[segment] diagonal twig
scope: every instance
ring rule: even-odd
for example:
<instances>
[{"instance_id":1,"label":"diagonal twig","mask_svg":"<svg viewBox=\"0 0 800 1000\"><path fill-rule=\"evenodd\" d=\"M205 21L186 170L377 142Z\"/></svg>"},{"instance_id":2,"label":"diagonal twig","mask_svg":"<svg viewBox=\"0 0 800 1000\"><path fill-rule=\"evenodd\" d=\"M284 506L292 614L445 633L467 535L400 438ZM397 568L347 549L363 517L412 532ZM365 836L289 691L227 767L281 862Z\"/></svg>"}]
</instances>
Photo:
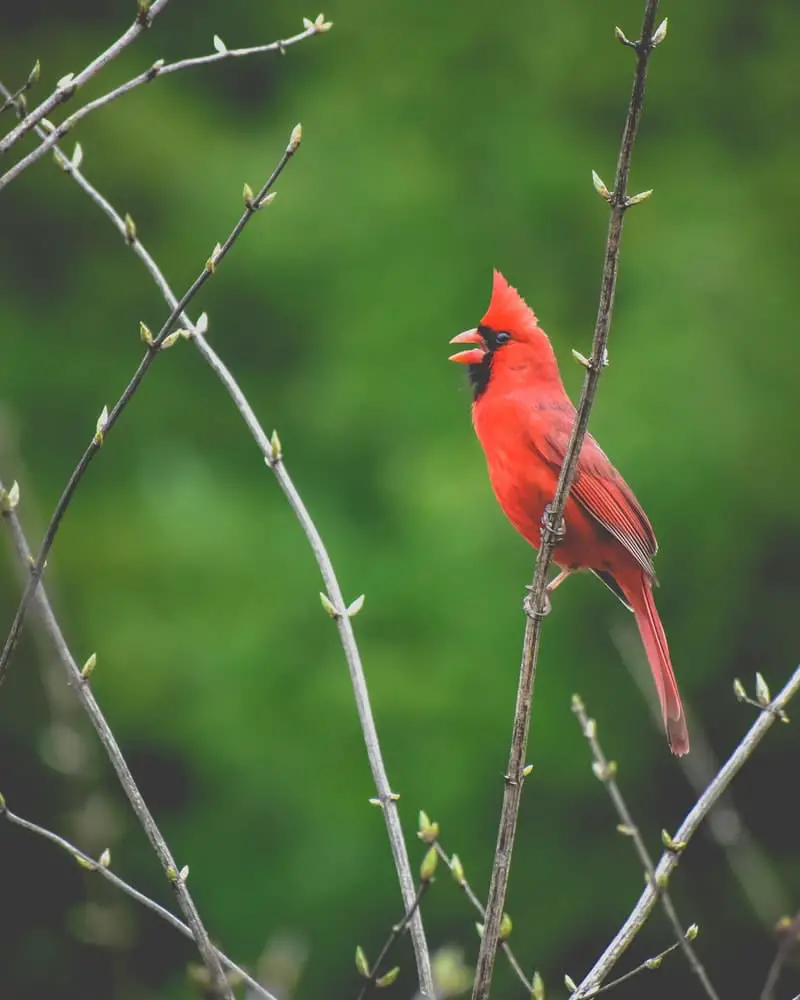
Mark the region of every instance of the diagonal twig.
<instances>
[{"instance_id":1,"label":"diagonal twig","mask_svg":"<svg viewBox=\"0 0 800 1000\"><path fill-rule=\"evenodd\" d=\"M658 954L645 960L633 969L608 982L601 986L595 988L589 993L585 995L586 1000L607 992L647 970L655 970L659 968L664 958L677 950L680 946L679 942L675 942ZM570 995L569 1000L575 1000L577 994L573 991Z\"/></svg>"},{"instance_id":2,"label":"diagonal twig","mask_svg":"<svg viewBox=\"0 0 800 1000\"><path fill-rule=\"evenodd\" d=\"M338 609L346 609L340 585L328 552L282 461L274 457L274 449L245 396L230 372L186 312L182 311L177 318L190 333L192 342L221 381L243 419L259 450L278 480L311 546L328 594L348 667L369 762L383 814L405 909L409 910L415 897L415 888L397 805L397 795L393 793L383 759L363 668L351 621L352 605L349 613L339 613ZM169 305L174 309L178 302L161 270L135 233L130 234L125 221L66 155L58 151L59 163L107 217L144 265ZM428 947L419 910L413 912L410 929L421 994L432 999L434 991ZM0 92L6 92L0 83Z\"/></svg>"},{"instance_id":3,"label":"diagonal twig","mask_svg":"<svg viewBox=\"0 0 800 1000\"><path fill-rule=\"evenodd\" d=\"M620 820L619 832L631 838L638 856L643 866L650 886L659 896L667 918L673 929L676 941L683 951L691 968L701 983L710 1000L719 1000L719 996L692 945L687 931L682 925L670 896L665 887L660 886L656 881L653 862L642 835L634 821L616 780L616 763L607 759L597 738L595 720L589 718L581 698L575 694L572 701L572 709L578 720L593 757L593 772L605 786ZM664 838L669 848L679 851L683 850L683 845Z\"/></svg>"},{"instance_id":4,"label":"diagonal twig","mask_svg":"<svg viewBox=\"0 0 800 1000\"><path fill-rule=\"evenodd\" d=\"M218 62L228 59L272 52L283 53L291 46L306 39L328 31L332 25L320 15L314 22L304 18L304 30L288 38L263 45L237 49L229 49L217 38L220 47L215 53L199 57L189 58L166 64L161 60L156 61L151 67L119 86L84 105L58 125L50 130L41 143L0 177L0 191L50 150L87 115L121 97L132 90L157 78L174 72Z\"/></svg>"},{"instance_id":5,"label":"diagonal twig","mask_svg":"<svg viewBox=\"0 0 800 1000\"><path fill-rule=\"evenodd\" d=\"M586 360L587 372L574 424L552 503L546 509L542 524L541 541L530 594L526 602L527 618L512 735L497 842L487 903L487 915L477 965L472 1000L488 1000L509 874L520 804L542 622L545 612L547 575L554 548L562 532L563 514L570 488L575 476L579 456L606 353L616 283L623 223L626 210L643 197L628 198L627 188L631 159L643 105L648 62L655 45L663 39L655 37L654 31L658 0L646 0L640 42L629 43L618 29L617 35L637 51L633 86L621 142L613 191L609 192L597 176L594 184L610 205L610 217L599 304L594 333L591 358Z\"/></svg>"},{"instance_id":6,"label":"diagonal twig","mask_svg":"<svg viewBox=\"0 0 800 1000\"><path fill-rule=\"evenodd\" d=\"M706 828L708 834L721 850L744 894L760 921L766 927L772 927L776 913L786 913L790 906L789 895L770 858L737 810L732 794L721 798L709 815ZM679 764L696 796L700 796L719 770L720 765L699 718L692 715L691 707L683 703L692 737L692 752L679 758ZM652 720L659 732L663 731L662 713L653 695L651 677L638 668L641 647L639 638L626 628L616 628L610 633L621 659L639 688L649 709Z\"/></svg>"},{"instance_id":7,"label":"diagonal twig","mask_svg":"<svg viewBox=\"0 0 800 1000\"><path fill-rule=\"evenodd\" d=\"M420 812L418 837L426 843L432 846L438 856L448 867L455 881L479 915L481 923L485 922L486 910L466 877L463 865L457 854L449 856L441 844L439 822L431 821L426 812ZM505 935L501 935L500 946L514 972L529 996L533 994L533 983L529 980L512 950ZM508 927L510 934L510 921Z\"/></svg>"},{"instance_id":8,"label":"diagonal twig","mask_svg":"<svg viewBox=\"0 0 800 1000\"><path fill-rule=\"evenodd\" d=\"M0 794L0 816L12 824L50 841L71 855L84 869L97 873L123 892L165 920L186 937L192 940L193 934L191 928L168 910L115 874L107 864L92 858L67 840L50 830L12 813ZM241 967L234 962L218 949L214 948L218 958L223 966L240 977L261 1000L276 1000L278 999Z\"/></svg>"},{"instance_id":9,"label":"diagonal twig","mask_svg":"<svg viewBox=\"0 0 800 1000\"><path fill-rule=\"evenodd\" d=\"M142 826L174 890L180 907L186 918L206 968L219 995L227 1000L233 1000L232 992L227 984L218 956L186 885L186 872L179 870L167 844L145 802L116 740L91 690L89 682L91 660L81 669L70 651L43 587L39 587L33 593L33 602L38 608L43 626L54 645L58 656L67 672L69 681L95 729L137 818ZM16 551L22 565L33 564L33 556L16 513L17 498L13 489L6 491L0 481L0 519L8 522Z\"/></svg>"},{"instance_id":10,"label":"diagonal twig","mask_svg":"<svg viewBox=\"0 0 800 1000\"><path fill-rule=\"evenodd\" d=\"M759 1000L775 1000L775 992L785 965L800 941L800 911L793 917L783 917L775 930L781 935L780 943L768 970L764 985Z\"/></svg>"},{"instance_id":11,"label":"diagonal twig","mask_svg":"<svg viewBox=\"0 0 800 1000\"><path fill-rule=\"evenodd\" d=\"M299 125L293 130L289 143L276 167L256 196L245 200L245 210L222 245L217 245L202 271L180 299L176 302L158 334L154 337L143 327L142 332L148 348L137 369L120 397L110 412L104 409L97 425L97 430L72 473L51 517L2 651L0 655L0 685L4 679L32 597L43 573L47 558L64 515L90 463L102 446L107 436L135 394L154 360L166 343L168 336L174 337L173 326L187 306L215 271L257 211L268 202L270 190L300 144L301 130ZM129 217L123 225L129 241L135 238L135 227Z\"/></svg>"},{"instance_id":12,"label":"diagonal twig","mask_svg":"<svg viewBox=\"0 0 800 1000\"><path fill-rule=\"evenodd\" d=\"M777 695L768 705L761 707L761 714L708 787L689 812L671 840L680 844L687 844L707 815L730 785L733 779L764 737L791 699L800 689L800 665ZM636 905L615 937L581 983L573 999L582 1000L593 995L592 990L600 985L644 925L657 901L658 893L648 884ZM680 858L680 852L665 850L654 870L655 881L658 886L666 885Z\"/></svg>"},{"instance_id":13,"label":"diagonal twig","mask_svg":"<svg viewBox=\"0 0 800 1000\"><path fill-rule=\"evenodd\" d=\"M19 124L0 140L0 157L39 123L56 107L71 98L75 92L99 72L147 29L166 6L169 0L138 0L138 14L132 25L112 44L76 75L71 74L61 80L53 93L22 119Z\"/></svg>"},{"instance_id":14,"label":"diagonal twig","mask_svg":"<svg viewBox=\"0 0 800 1000\"><path fill-rule=\"evenodd\" d=\"M356 952L356 962L359 972L364 976L365 980L356 1000L364 1000L372 987L382 988L392 985L399 973L399 966L389 970L383 976L379 976L381 966L397 940L407 930L425 895L432 884L437 862L437 853L432 847L425 856L420 868L420 881L415 893L414 900L399 922L392 926L390 933L371 969L371 971L363 951L359 946Z\"/></svg>"}]
</instances>

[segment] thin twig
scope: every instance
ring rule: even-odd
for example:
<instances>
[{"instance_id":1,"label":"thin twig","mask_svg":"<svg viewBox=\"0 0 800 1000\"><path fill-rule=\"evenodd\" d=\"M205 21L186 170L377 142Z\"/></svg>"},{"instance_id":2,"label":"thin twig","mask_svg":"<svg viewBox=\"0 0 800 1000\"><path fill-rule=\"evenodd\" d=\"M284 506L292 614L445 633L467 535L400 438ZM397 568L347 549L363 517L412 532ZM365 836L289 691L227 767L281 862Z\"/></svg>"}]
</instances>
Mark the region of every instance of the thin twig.
<instances>
[{"instance_id":1,"label":"thin twig","mask_svg":"<svg viewBox=\"0 0 800 1000\"><path fill-rule=\"evenodd\" d=\"M404 906L409 909L415 897L415 887L397 806L397 795L392 791L382 754L372 711L364 671L349 614L336 614L336 622L349 671L370 766L385 821ZM192 341L227 390L267 464L274 472L311 546L332 606L336 609L345 609L345 603L331 559L313 522L290 478L282 461L274 459L273 448L244 394L230 372L184 310L177 318L190 333ZM129 239L124 219L62 152L60 164L109 219L144 265L173 311L179 302L157 264L135 234ZM421 994L431 999L434 994L429 952L419 910L412 915L410 930Z\"/></svg>"},{"instance_id":2,"label":"thin twig","mask_svg":"<svg viewBox=\"0 0 800 1000\"><path fill-rule=\"evenodd\" d=\"M33 594L41 578L47 558L64 515L89 465L103 444L108 434L138 389L150 366L171 333L175 322L198 292L216 270L255 213L265 204L268 193L300 143L301 132L299 124L293 131L289 142L277 166L255 197L246 199L244 211L224 243L217 246L201 272L180 300L176 302L157 336L147 335L147 349L136 371L111 411L103 411L95 433L74 470L56 506L47 528L0 657L0 685L4 679ZM129 221L126 230L129 241L135 237L135 228Z\"/></svg>"},{"instance_id":3,"label":"thin twig","mask_svg":"<svg viewBox=\"0 0 800 1000\"><path fill-rule=\"evenodd\" d=\"M606 758L596 734L596 721L588 717L584 704L579 696L575 694L572 701L572 709L578 720L591 751L594 762L593 769L596 776L604 784L620 820L620 832L631 838L638 856L645 870L650 886L660 897L665 914L673 929L676 941L683 951L690 966L700 981L707 995L714 1000L719 1000L719 996L692 945L686 929L682 925L668 891L656 883L654 865L640 830L635 823L625 800L616 781L616 764ZM683 850L682 844L672 844L674 850Z\"/></svg>"},{"instance_id":4,"label":"thin twig","mask_svg":"<svg viewBox=\"0 0 800 1000\"><path fill-rule=\"evenodd\" d=\"M97 873L123 892L158 915L186 937L192 940L193 936L191 928L163 906L141 892L114 873L108 865L94 859L57 834L11 812L0 796L0 814L12 824L48 840L67 852L85 869ZM221 964L241 978L263 1000L278 1000L275 996L259 983L248 973L218 949L214 948Z\"/></svg>"},{"instance_id":5,"label":"thin twig","mask_svg":"<svg viewBox=\"0 0 800 1000\"><path fill-rule=\"evenodd\" d=\"M681 946L676 942L657 955L645 960L630 971L599 987L585 995L585 1000L589 1000L616 987L645 971L651 971L659 968L664 958L675 951ZM574 991L570 996L569 1000L576 1000L578 993Z\"/></svg>"},{"instance_id":6,"label":"thin twig","mask_svg":"<svg viewBox=\"0 0 800 1000\"><path fill-rule=\"evenodd\" d=\"M416 892L414 900L411 906L404 914L400 922L392 926L390 933L379 954L360 989L357 1000L364 1000L369 990L378 983L381 966L396 941L407 929L411 920L418 909L422 899L428 890L432 882L432 876L421 880ZM389 970L380 986L390 986L396 976L395 970Z\"/></svg>"},{"instance_id":7,"label":"thin twig","mask_svg":"<svg viewBox=\"0 0 800 1000\"><path fill-rule=\"evenodd\" d=\"M144 800L115 738L90 688L88 671L84 674L70 651L43 587L38 587L34 593L33 602L38 608L44 628L54 645L58 656L67 672L69 681L95 729L137 818L142 826L174 890L180 907L186 918L212 983L222 997L233 1000L232 992L228 986L218 957L192 898L186 886L186 873L179 870L166 842ZM10 496L0 481L0 518L8 521L16 551L23 566L32 565L33 557L14 506L9 503Z\"/></svg>"},{"instance_id":8,"label":"thin twig","mask_svg":"<svg viewBox=\"0 0 800 1000\"><path fill-rule=\"evenodd\" d=\"M464 875L463 867L455 854L450 858L437 838L433 844L440 859L448 865L455 880L467 898L481 918L481 923L485 923L486 911L480 899ZM533 985L526 975L521 965L507 941L502 939L500 946L517 978L526 990L527 995L532 995Z\"/></svg>"},{"instance_id":9,"label":"thin twig","mask_svg":"<svg viewBox=\"0 0 800 1000\"><path fill-rule=\"evenodd\" d=\"M791 954L797 947L800 936L800 911L793 918L785 917L779 922L777 930L781 937L779 946L768 971L764 986L760 995L760 1000L775 1000L775 991L784 967Z\"/></svg>"},{"instance_id":10,"label":"thin twig","mask_svg":"<svg viewBox=\"0 0 800 1000\"><path fill-rule=\"evenodd\" d=\"M0 141L0 156L7 152L11 147L30 131L56 107L71 98L74 93L114 59L146 30L167 5L168 0L140 0L138 14L133 24L110 46L99 55L80 72L63 79L50 96L23 118L21 122Z\"/></svg>"},{"instance_id":11,"label":"thin twig","mask_svg":"<svg viewBox=\"0 0 800 1000\"><path fill-rule=\"evenodd\" d=\"M671 840L680 844L687 844L705 818L774 723L779 714L800 688L800 665L779 693L767 706L762 707L760 715L714 779L689 812ZM636 905L615 937L581 983L574 999L589 997L593 988L600 985L646 922L658 898L658 893L648 884ZM665 886L680 859L680 852L665 850L654 871L656 885Z\"/></svg>"},{"instance_id":12,"label":"thin twig","mask_svg":"<svg viewBox=\"0 0 800 1000\"><path fill-rule=\"evenodd\" d=\"M314 22L305 19L306 26L303 31L288 38L260 46L236 49L228 49L224 47L209 55L181 60L165 65L161 59L151 67L119 86L83 106L50 131L39 145L0 177L0 191L24 171L43 156L84 118L92 112L110 103L134 89L159 77L178 71L219 62L227 59L274 52L282 53L292 45L329 30L331 25L321 14Z\"/></svg>"},{"instance_id":13,"label":"thin twig","mask_svg":"<svg viewBox=\"0 0 800 1000\"><path fill-rule=\"evenodd\" d=\"M563 514L577 465L599 379L605 359L617 276L624 213L637 199L628 199L627 186L632 155L644 99L647 65L655 44L653 36L658 0L646 0L640 41L635 43L636 59L633 87L622 137L613 192L608 192L600 182L595 184L610 204L610 217L599 304L594 333L591 358L586 361L587 372L574 425L553 500L546 510L542 523L541 541L530 594L526 602L527 618L511 742L497 842L487 905L487 916L477 964L472 1000L488 1000L501 919L503 912L521 797L541 628L545 611L547 575L554 548L563 530Z\"/></svg>"}]
</instances>

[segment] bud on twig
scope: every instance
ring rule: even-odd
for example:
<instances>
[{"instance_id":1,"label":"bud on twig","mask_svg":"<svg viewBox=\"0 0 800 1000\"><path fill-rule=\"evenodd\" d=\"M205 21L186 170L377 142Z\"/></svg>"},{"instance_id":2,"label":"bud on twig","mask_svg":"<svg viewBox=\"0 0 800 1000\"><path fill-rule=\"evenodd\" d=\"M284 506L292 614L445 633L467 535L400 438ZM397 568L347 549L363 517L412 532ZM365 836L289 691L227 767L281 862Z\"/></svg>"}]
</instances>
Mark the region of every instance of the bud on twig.
<instances>
[{"instance_id":1,"label":"bud on twig","mask_svg":"<svg viewBox=\"0 0 800 1000\"><path fill-rule=\"evenodd\" d=\"M358 614L364 605L365 595L362 594L354 600L347 608L347 617L352 618Z\"/></svg>"},{"instance_id":2,"label":"bud on twig","mask_svg":"<svg viewBox=\"0 0 800 1000\"><path fill-rule=\"evenodd\" d=\"M668 30L668 18L664 18L662 22L658 26L653 34L651 41L651 46L654 48L661 44L666 39Z\"/></svg>"},{"instance_id":3,"label":"bud on twig","mask_svg":"<svg viewBox=\"0 0 800 1000\"><path fill-rule=\"evenodd\" d=\"M97 659L96 653L92 653L85 663L80 672L80 676L83 681L88 681L92 674L96 665Z\"/></svg>"},{"instance_id":4,"label":"bud on twig","mask_svg":"<svg viewBox=\"0 0 800 1000\"><path fill-rule=\"evenodd\" d=\"M94 442L99 448L103 443L105 431L108 425L109 415L107 406L104 406L96 424L96 432L94 438Z\"/></svg>"},{"instance_id":5,"label":"bud on twig","mask_svg":"<svg viewBox=\"0 0 800 1000\"><path fill-rule=\"evenodd\" d=\"M770 690L763 676L760 672L756 672L756 684L755 688L756 694L756 699L763 708L767 706L772 702Z\"/></svg>"},{"instance_id":6,"label":"bud on twig","mask_svg":"<svg viewBox=\"0 0 800 1000\"><path fill-rule=\"evenodd\" d=\"M596 191L608 202L610 203L612 196L605 184L597 173L592 169L592 181Z\"/></svg>"},{"instance_id":7,"label":"bud on twig","mask_svg":"<svg viewBox=\"0 0 800 1000\"><path fill-rule=\"evenodd\" d=\"M302 140L302 126L299 122L292 131L287 149L287 153L290 155L294 155Z\"/></svg>"},{"instance_id":8,"label":"bud on twig","mask_svg":"<svg viewBox=\"0 0 800 1000\"><path fill-rule=\"evenodd\" d=\"M370 976L369 964L364 951L360 945L356 947L355 958L355 963L357 970L362 977L369 978Z\"/></svg>"},{"instance_id":9,"label":"bud on twig","mask_svg":"<svg viewBox=\"0 0 800 1000\"><path fill-rule=\"evenodd\" d=\"M666 829L662 829L661 834L662 843L666 849L674 853L681 853L687 846L687 841L677 841L673 839Z\"/></svg>"},{"instance_id":10,"label":"bud on twig","mask_svg":"<svg viewBox=\"0 0 800 1000\"><path fill-rule=\"evenodd\" d=\"M222 248L220 243L217 241L211 255L208 259L205 266L206 271L213 275L216 271L216 267L219 260Z\"/></svg>"},{"instance_id":11,"label":"bud on twig","mask_svg":"<svg viewBox=\"0 0 800 1000\"><path fill-rule=\"evenodd\" d=\"M463 886L465 879L465 875L463 866L458 855L454 854L450 860L449 866L454 879L459 886Z\"/></svg>"},{"instance_id":12,"label":"bud on twig","mask_svg":"<svg viewBox=\"0 0 800 1000\"><path fill-rule=\"evenodd\" d=\"M400 972L400 968L396 966L391 969L375 982L376 987L381 988L391 986L396 980Z\"/></svg>"},{"instance_id":13,"label":"bud on twig","mask_svg":"<svg viewBox=\"0 0 800 1000\"><path fill-rule=\"evenodd\" d=\"M685 935L685 939L689 941L693 941L697 936L699 932L699 927L695 922L686 929Z\"/></svg>"},{"instance_id":14,"label":"bud on twig","mask_svg":"<svg viewBox=\"0 0 800 1000\"><path fill-rule=\"evenodd\" d=\"M637 205L648 199L653 194L653 189L650 189L626 198L625 207L631 207Z\"/></svg>"},{"instance_id":15,"label":"bud on twig","mask_svg":"<svg viewBox=\"0 0 800 1000\"><path fill-rule=\"evenodd\" d=\"M208 329L209 322L207 312L202 312L195 324L195 333L200 336L204 336Z\"/></svg>"},{"instance_id":16,"label":"bud on twig","mask_svg":"<svg viewBox=\"0 0 800 1000\"><path fill-rule=\"evenodd\" d=\"M440 831L438 822L432 822L425 811L420 811L419 816L419 824L418 837L426 843L433 844L438 838Z\"/></svg>"},{"instance_id":17,"label":"bud on twig","mask_svg":"<svg viewBox=\"0 0 800 1000\"><path fill-rule=\"evenodd\" d=\"M8 491L0 490L0 514L6 514L15 510L18 505L20 497L20 490L18 482L14 481Z\"/></svg>"},{"instance_id":18,"label":"bud on twig","mask_svg":"<svg viewBox=\"0 0 800 1000\"><path fill-rule=\"evenodd\" d=\"M281 460L283 456L282 445L277 430L273 430L270 441L271 453L271 459L273 463Z\"/></svg>"},{"instance_id":19,"label":"bud on twig","mask_svg":"<svg viewBox=\"0 0 800 1000\"><path fill-rule=\"evenodd\" d=\"M334 605L326 594L320 591L320 599L322 606L325 611L331 618L335 619L339 617L339 613Z\"/></svg>"},{"instance_id":20,"label":"bud on twig","mask_svg":"<svg viewBox=\"0 0 800 1000\"><path fill-rule=\"evenodd\" d=\"M438 863L438 855L435 847L431 847L426 853L420 867L420 878L422 882L429 882L433 879Z\"/></svg>"},{"instance_id":21,"label":"bud on twig","mask_svg":"<svg viewBox=\"0 0 800 1000\"><path fill-rule=\"evenodd\" d=\"M137 232L135 222L129 213L126 213L124 217L125 241L130 245L136 240Z\"/></svg>"},{"instance_id":22,"label":"bud on twig","mask_svg":"<svg viewBox=\"0 0 800 1000\"><path fill-rule=\"evenodd\" d=\"M224 55L228 53L228 48L220 37L220 36L215 34L213 37L213 46L217 53Z\"/></svg>"},{"instance_id":23,"label":"bud on twig","mask_svg":"<svg viewBox=\"0 0 800 1000\"><path fill-rule=\"evenodd\" d=\"M110 867L111 861L111 852L109 848L105 848L102 852L98 861L99 866L106 869Z\"/></svg>"},{"instance_id":24,"label":"bud on twig","mask_svg":"<svg viewBox=\"0 0 800 1000\"><path fill-rule=\"evenodd\" d=\"M741 681L737 677L733 683L733 689L735 697L739 702L743 702L747 700L747 696L746 691Z\"/></svg>"},{"instance_id":25,"label":"bud on twig","mask_svg":"<svg viewBox=\"0 0 800 1000\"><path fill-rule=\"evenodd\" d=\"M501 942L507 940L511 933L513 928L512 921L509 915L505 911L502 915L500 925L498 937Z\"/></svg>"}]
</instances>

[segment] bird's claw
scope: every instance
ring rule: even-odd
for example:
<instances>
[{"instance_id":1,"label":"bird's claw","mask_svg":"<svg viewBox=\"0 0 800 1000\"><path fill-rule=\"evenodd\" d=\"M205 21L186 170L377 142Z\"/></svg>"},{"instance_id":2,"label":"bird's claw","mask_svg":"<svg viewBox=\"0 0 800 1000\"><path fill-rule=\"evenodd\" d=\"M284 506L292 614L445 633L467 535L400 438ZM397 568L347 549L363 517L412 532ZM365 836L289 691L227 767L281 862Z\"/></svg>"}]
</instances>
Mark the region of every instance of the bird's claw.
<instances>
[{"instance_id":1,"label":"bird's claw","mask_svg":"<svg viewBox=\"0 0 800 1000\"><path fill-rule=\"evenodd\" d=\"M551 537L554 544L556 544L564 538L566 531L563 516L559 519L558 523L554 524L552 520L552 508L551 504L547 504L544 509L541 520L541 530L542 540L547 534Z\"/></svg>"},{"instance_id":2,"label":"bird's claw","mask_svg":"<svg viewBox=\"0 0 800 1000\"><path fill-rule=\"evenodd\" d=\"M526 585L526 594L523 601L523 610L527 617L533 621L535 621L550 613L552 607L549 595L546 589L544 592L541 612L535 608L533 598L533 589L532 585Z\"/></svg>"}]
</instances>

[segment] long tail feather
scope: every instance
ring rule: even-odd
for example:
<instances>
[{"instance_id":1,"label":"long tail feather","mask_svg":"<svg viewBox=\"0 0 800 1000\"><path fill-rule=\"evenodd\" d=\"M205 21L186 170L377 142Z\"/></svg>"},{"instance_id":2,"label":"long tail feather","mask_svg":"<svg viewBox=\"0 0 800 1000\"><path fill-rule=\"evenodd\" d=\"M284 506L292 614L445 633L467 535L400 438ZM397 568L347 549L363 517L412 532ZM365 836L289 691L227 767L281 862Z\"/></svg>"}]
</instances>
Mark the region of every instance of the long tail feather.
<instances>
[{"instance_id":1,"label":"long tail feather","mask_svg":"<svg viewBox=\"0 0 800 1000\"><path fill-rule=\"evenodd\" d=\"M681 756L689 752L689 738L681 701L671 663L667 640L655 603L650 580L642 572L638 588L628 593L636 621L645 649L658 693L670 748L675 755Z\"/></svg>"}]
</instances>

